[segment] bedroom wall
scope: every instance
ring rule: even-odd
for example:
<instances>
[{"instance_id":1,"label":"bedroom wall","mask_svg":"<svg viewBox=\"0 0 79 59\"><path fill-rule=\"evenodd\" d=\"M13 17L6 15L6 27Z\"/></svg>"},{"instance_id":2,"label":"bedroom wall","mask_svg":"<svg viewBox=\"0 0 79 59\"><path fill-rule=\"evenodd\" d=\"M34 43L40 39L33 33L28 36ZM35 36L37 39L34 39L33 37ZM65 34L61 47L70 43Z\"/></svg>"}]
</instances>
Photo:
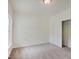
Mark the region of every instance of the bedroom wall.
<instances>
[{"instance_id":1,"label":"bedroom wall","mask_svg":"<svg viewBox=\"0 0 79 59\"><path fill-rule=\"evenodd\" d=\"M35 14L25 13L27 14L21 13L16 13L15 16L15 22L13 23L15 23L14 27L15 25L14 36L14 47L21 47L35 45L37 44L48 43L49 35L49 27L48 29L49 25L49 21L47 16L46 16Z\"/></svg>"},{"instance_id":2,"label":"bedroom wall","mask_svg":"<svg viewBox=\"0 0 79 59\"><path fill-rule=\"evenodd\" d=\"M50 40L49 41L50 43L55 45L59 47L62 47L62 21L68 20L71 19L71 12L70 8L66 10L61 12L60 13L55 15L50 18Z\"/></svg>"},{"instance_id":3,"label":"bedroom wall","mask_svg":"<svg viewBox=\"0 0 79 59\"><path fill-rule=\"evenodd\" d=\"M52 18L51 16L47 16L35 14L27 13L18 13L18 11L15 15L15 23L14 21L15 25L13 26L15 26L14 33L14 45L15 49L17 47L29 46L43 43L47 43L50 42L52 44L56 45L60 47L62 47L62 21L63 21L67 20L71 18L70 11L71 11L70 8L66 10L59 13L60 14L52 15Z\"/></svg>"},{"instance_id":4,"label":"bedroom wall","mask_svg":"<svg viewBox=\"0 0 79 59\"><path fill-rule=\"evenodd\" d=\"M8 54L9 56L11 52L13 47L13 27L14 17L14 13L11 2L9 0L8 2L8 22L9 20L8 24L9 28L8 26L8 36L9 34L8 41Z\"/></svg>"}]
</instances>

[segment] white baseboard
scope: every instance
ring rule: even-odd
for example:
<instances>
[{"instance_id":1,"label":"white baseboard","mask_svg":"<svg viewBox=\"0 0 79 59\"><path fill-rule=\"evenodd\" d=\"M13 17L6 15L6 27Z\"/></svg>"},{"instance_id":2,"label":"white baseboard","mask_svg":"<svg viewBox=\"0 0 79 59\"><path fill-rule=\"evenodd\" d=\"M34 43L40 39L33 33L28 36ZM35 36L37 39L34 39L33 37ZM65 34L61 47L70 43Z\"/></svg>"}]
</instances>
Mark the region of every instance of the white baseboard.
<instances>
[{"instance_id":1,"label":"white baseboard","mask_svg":"<svg viewBox=\"0 0 79 59\"><path fill-rule=\"evenodd\" d=\"M11 45L8 50L8 56L9 58L12 51L13 48L12 45Z\"/></svg>"},{"instance_id":2,"label":"white baseboard","mask_svg":"<svg viewBox=\"0 0 79 59\"><path fill-rule=\"evenodd\" d=\"M62 45L59 45L55 43L51 42L49 42L49 43L61 48L62 48Z\"/></svg>"},{"instance_id":3,"label":"white baseboard","mask_svg":"<svg viewBox=\"0 0 79 59\"><path fill-rule=\"evenodd\" d=\"M38 43L30 43L32 44L28 43L30 44L21 43L17 45L14 45L13 48L25 47L29 46L33 46L43 44L50 43L48 42L40 42Z\"/></svg>"}]
</instances>

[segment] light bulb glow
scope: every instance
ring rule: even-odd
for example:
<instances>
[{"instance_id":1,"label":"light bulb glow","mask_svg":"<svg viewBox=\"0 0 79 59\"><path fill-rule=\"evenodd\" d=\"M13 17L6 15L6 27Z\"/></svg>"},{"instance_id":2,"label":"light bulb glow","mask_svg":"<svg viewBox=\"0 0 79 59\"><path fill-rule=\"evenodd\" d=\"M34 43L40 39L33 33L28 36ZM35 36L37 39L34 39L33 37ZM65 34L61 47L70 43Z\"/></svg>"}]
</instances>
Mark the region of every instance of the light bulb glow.
<instances>
[{"instance_id":1,"label":"light bulb glow","mask_svg":"<svg viewBox=\"0 0 79 59\"><path fill-rule=\"evenodd\" d=\"M51 0L44 0L44 4L50 4L51 2Z\"/></svg>"}]
</instances>

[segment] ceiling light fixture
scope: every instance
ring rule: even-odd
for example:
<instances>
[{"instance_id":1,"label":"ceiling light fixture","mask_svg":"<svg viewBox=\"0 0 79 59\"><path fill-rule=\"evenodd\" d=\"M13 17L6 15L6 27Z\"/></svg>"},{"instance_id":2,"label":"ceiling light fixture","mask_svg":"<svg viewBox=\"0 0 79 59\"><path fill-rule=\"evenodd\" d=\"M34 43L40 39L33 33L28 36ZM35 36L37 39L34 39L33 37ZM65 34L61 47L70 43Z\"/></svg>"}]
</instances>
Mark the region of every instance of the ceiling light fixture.
<instances>
[{"instance_id":1,"label":"ceiling light fixture","mask_svg":"<svg viewBox=\"0 0 79 59\"><path fill-rule=\"evenodd\" d=\"M43 0L44 4L50 4L52 1L53 0Z\"/></svg>"}]
</instances>

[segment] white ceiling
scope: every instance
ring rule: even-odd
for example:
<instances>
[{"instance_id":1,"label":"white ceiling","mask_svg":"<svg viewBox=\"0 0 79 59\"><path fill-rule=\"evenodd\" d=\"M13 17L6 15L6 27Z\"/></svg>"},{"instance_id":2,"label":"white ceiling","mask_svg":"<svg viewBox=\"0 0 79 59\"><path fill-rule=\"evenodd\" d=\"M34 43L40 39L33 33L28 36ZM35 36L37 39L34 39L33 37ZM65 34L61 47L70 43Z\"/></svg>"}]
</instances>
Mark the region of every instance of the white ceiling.
<instances>
[{"instance_id":1,"label":"white ceiling","mask_svg":"<svg viewBox=\"0 0 79 59\"><path fill-rule=\"evenodd\" d=\"M71 2L71 0L55 0L49 5L45 5L43 4L43 0L11 0L11 2L15 11L17 12L24 13L28 13L26 12L32 13L45 14L49 14L47 15L54 14L55 14L65 10L69 8L70 8Z\"/></svg>"}]
</instances>

